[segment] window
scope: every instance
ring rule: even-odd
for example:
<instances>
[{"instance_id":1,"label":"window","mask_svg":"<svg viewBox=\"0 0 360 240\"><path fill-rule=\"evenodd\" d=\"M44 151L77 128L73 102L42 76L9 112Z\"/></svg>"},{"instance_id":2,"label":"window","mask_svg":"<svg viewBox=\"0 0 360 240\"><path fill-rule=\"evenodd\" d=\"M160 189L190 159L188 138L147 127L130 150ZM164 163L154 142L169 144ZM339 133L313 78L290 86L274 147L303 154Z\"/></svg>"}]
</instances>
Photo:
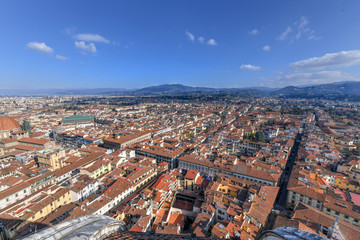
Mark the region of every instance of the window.
<instances>
[{"instance_id":1,"label":"window","mask_svg":"<svg viewBox=\"0 0 360 240\"><path fill-rule=\"evenodd\" d=\"M327 235L329 231L326 227L321 227L321 230L323 234Z\"/></svg>"}]
</instances>

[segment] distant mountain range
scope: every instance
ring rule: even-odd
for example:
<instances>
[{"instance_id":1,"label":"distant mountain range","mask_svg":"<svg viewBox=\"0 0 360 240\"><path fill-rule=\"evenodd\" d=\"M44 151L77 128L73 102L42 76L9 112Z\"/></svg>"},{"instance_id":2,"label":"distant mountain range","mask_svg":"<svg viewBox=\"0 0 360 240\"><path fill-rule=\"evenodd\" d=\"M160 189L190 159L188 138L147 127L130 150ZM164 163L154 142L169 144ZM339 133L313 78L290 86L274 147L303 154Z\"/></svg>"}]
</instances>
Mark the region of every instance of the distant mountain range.
<instances>
[{"instance_id":1,"label":"distant mountain range","mask_svg":"<svg viewBox=\"0 0 360 240\"><path fill-rule=\"evenodd\" d=\"M179 84L165 84L163 85L146 87L144 88L128 92L132 95L165 95L180 94L198 92L212 92L217 90L215 88L197 87L186 86Z\"/></svg>"},{"instance_id":2,"label":"distant mountain range","mask_svg":"<svg viewBox=\"0 0 360 240\"><path fill-rule=\"evenodd\" d=\"M290 86L273 91L269 95L277 97L296 98L319 98L339 100L347 99L349 100L360 101L360 81L349 81L347 82L338 82L327 84L322 84L313 86L301 87Z\"/></svg>"},{"instance_id":3,"label":"distant mountain range","mask_svg":"<svg viewBox=\"0 0 360 240\"><path fill-rule=\"evenodd\" d=\"M316 85L312 86L300 87L291 86L283 88L273 92L274 93L279 95L298 94L324 94L328 93L351 94L360 94L360 82L357 82L354 81L350 82L338 82L327 84Z\"/></svg>"},{"instance_id":4,"label":"distant mountain range","mask_svg":"<svg viewBox=\"0 0 360 240\"><path fill-rule=\"evenodd\" d=\"M349 81L347 82L339 82L302 87L290 86L278 89L278 88L255 87L251 88L219 88L197 87L186 86L179 84L167 84L156 86L152 86L139 89L135 89L129 90L121 88L106 88L84 89L54 89L32 90L4 89L0 89L0 95L107 95L122 96L126 95L131 96L152 96L185 95L237 95L247 97L259 97L266 96L292 98L313 98L336 99L346 99L360 101L360 81Z\"/></svg>"}]
</instances>

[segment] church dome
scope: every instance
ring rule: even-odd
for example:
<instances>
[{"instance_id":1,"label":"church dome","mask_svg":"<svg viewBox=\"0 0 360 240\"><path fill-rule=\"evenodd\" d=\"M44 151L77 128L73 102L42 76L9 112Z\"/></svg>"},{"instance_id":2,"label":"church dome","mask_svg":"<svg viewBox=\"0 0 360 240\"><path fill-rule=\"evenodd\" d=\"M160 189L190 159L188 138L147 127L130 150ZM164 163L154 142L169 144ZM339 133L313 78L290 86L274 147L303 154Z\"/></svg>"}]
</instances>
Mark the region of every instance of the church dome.
<instances>
[{"instance_id":1,"label":"church dome","mask_svg":"<svg viewBox=\"0 0 360 240\"><path fill-rule=\"evenodd\" d=\"M3 117L0 117L0 131L9 130L17 129L21 127L19 123L14 119L10 117L5 116L1 116Z\"/></svg>"}]
</instances>

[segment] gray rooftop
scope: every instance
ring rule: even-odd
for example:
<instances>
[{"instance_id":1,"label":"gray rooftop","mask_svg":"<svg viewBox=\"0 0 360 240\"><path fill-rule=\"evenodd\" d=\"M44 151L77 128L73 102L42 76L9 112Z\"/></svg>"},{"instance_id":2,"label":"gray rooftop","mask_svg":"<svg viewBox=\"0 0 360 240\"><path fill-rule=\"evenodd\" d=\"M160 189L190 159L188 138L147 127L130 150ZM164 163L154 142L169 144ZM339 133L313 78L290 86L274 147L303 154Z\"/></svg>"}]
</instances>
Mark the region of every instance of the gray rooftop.
<instances>
[{"instance_id":1,"label":"gray rooftop","mask_svg":"<svg viewBox=\"0 0 360 240\"><path fill-rule=\"evenodd\" d=\"M125 223L121 221L116 220L110 217L102 215L96 215L94 214L81 217L58 224L44 229L39 232L25 237L24 240L41 240L46 239L50 240L65 239L102 239L106 236L111 234L117 231L122 231L126 230Z\"/></svg>"}]
</instances>

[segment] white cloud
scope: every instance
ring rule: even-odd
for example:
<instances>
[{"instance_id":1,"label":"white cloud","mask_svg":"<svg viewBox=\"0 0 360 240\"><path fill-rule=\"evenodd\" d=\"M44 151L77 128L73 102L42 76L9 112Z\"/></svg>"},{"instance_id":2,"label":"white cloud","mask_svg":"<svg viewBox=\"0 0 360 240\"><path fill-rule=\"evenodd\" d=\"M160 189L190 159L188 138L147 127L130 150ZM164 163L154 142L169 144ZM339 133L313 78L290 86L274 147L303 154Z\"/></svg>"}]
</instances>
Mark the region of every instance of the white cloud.
<instances>
[{"instance_id":1,"label":"white cloud","mask_svg":"<svg viewBox=\"0 0 360 240\"><path fill-rule=\"evenodd\" d=\"M185 33L186 37L187 35L188 40L192 41L190 42L195 42L196 39L194 34L191 33L187 31ZM218 43L213 39L209 39L206 43L207 45L214 46L218 45ZM199 43L204 44L205 42L205 38L201 36L197 38L197 40Z\"/></svg>"},{"instance_id":2,"label":"white cloud","mask_svg":"<svg viewBox=\"0 0 360 240\"><path fill-rule=\"evenodd\" d=\"M319 40L322 38L316 35L315 34L313 30L312 30L308 33L307 38L308 36L308 40Z\"/></svg>"},{"instance_id":3,"label":"white cloud","mask_svg":"<svg viewBox=\"0 0 360 240\"><path fill-rule=\"evenodd\" d=\"M301 37L305 37L309 40L318 40L322 38L318 36L315 33L315 31L308 27L309 23L308 19L304 16L302 16L299 21L294 22L293 26L288 26L285 31L281 33L278 39L282 41L286 39L288 39L292 42L301 38Z\"/></svg>"},{"instance_id":4,"label":"white cloud","mask_svg":"<svg viewBox=\"0 0 360 240\"><path fill-rule=\"evenodd\" d=\"M307 26L309 22L306 17L302 16L299 23L297 22L295 22L294 26L298 26L298 31L297 29L298 33L296 35L296 39L302 38L300 37L305 33L309 32L310 30L309 28L305 28L306 24Z\"/></svg>"},{"instance_id":5,"label":"white cloud","mask_svg":"<svg viewBox=\"0 0 360 240\"><path fill-rule=\"evenodd\" d=\"M248 33L251 35L256 35L260 32L256 29L254 29Z\"/></svg>"},{"instance_id":6,"label":"white cloud","mask_svg":"<svg viewBox=\"0 0 360 240\"><path fill-rule=\"evenodd\" d=\"M185 33L189 40L193 42L195 41L195 37L192 33L188 32Z\"/></svg>"},{"instance_id":7,"label":"white cloud","mask_svg":"<svg viewBox=\"0 0 360 240\"><path fill-rule=\"evenodd\" d=\"M270 51L271 47L269 45L265 45L263 48L264 51Z\"/></svg>"},{"instance_id":8,"label":"white cloud","mask_svg":"<svg viewBox=\"0 0 360 240\"><path fill-rule=\"evenodd\" d=\"M278 38L280 40L285 40L287 37L293 30L291 27L292 26L288 26L286 30L282 33L281 34Z\"/></svg>"},{"instance_id":9,"label":"white cloud","mask_svg":"<svg viewBox=\"0 0 360 240\"><path fill-rule=\"evenodd\" d=\"M76 27L75 26L71 26L73 27L66 28L64 32L68 35L74 35L72 34L76 31Z\"/></svg>"},{"instance_id":10,"label":"white cloud","mask_svg":"<svg viewBox=\"0 0 360 240\"><path fill-rule=\"evenodd\" d=\"M262 68L259 66L257 66L249 64L244 64L240 66L240 69L246 70L250 70L255 71L259 70Z\"/></svg>"},{"instance_id":11,"label":"white cloud","mask_svg":"<svg viewBox=\"0 0 360 240\"><path fill-rule=\"evenodd\" d=\"M335 53L328 53L321 57L315 57L304 60L298 61L290 64L290 67L296 71L318 70L327 69L332 69L341 67L345 67L355 65L360 63L360 50L352 50L350 51L343 51Z\"/></svg>"},{"instance_id":12,"label":"white cloud","mask_svg":"<svg viewBox=\"0 0 360 240\"><path fill-rule=\"evenodd\" d=\"M218 45L218 43L213 39L211 39L207 41L207 45L214 46Z\"/></svg>"},{"instance_id":13,"label":"white cloud","mask_svg":"<svg viewBox=\"0 0 360 240\"><path fill-rule=\"evenodd\" d=\"M96 53L96 48L94 43L91 43L87 44L83 41L77 42L79 41L75 41L75 46L80 49L83 50L88 51L94 53Z\"/></svg>"},{"instance_id":14,"label":"white cloud","mask_svg":"<svg viewBox=\"0 0 360 240\"><path fill-rule=\"evenodd\" d=\"M42 53L49 54L53 53L54 50L50 47L48 46L43 42L30 42L27 44L27 48L33 50L37 51Z\"/></svg>"},{"instance_id":15,"label":"white cloud","mask_svg":"<svg viewBox=\"0 0 360 240\"><path fill-rule=\"evenodd\" d=\"M306 17L302 16L300 20L299 25L300 28L304 28L309 22Z\"/></svg>"},{"instance_id":16,"label":"white cloud","mask_svg":"<svg viewBox=\"0 0 360 240\"><path fill-rule=\"evenodd\" d=\"M64 56L58 55L56 55L56 57L58 60L65 61L69 60L69 58Z\"/></svg>"},{"instance_id":17,"label":"white cloud","mask_svg":"<svg viewBox=\"0 0 360 240\"><path fill-rule=\"evenodd\" d=\"M85 34L78 34L74 36L74 38L81 41L90 42L98 42L109 43L110 41L98 34L93 34L87 33Z\"/></svg>"},{"instance_id":18,"label":"white cloud","mask_svg":"<svg viewBox=\"0 0 360 240\"><path fill-rule=\"evenodd\" d=\"M360 80L360 76L354 76L348 73L344 73L339 71L319 71L321 72L307 73L300 73L290 74L273 78L263 78L264 85L275 87L283 87L292 85L296 85L319 84L329 83L343 81L355 81Z\"/></svg>"}]
</instances>

